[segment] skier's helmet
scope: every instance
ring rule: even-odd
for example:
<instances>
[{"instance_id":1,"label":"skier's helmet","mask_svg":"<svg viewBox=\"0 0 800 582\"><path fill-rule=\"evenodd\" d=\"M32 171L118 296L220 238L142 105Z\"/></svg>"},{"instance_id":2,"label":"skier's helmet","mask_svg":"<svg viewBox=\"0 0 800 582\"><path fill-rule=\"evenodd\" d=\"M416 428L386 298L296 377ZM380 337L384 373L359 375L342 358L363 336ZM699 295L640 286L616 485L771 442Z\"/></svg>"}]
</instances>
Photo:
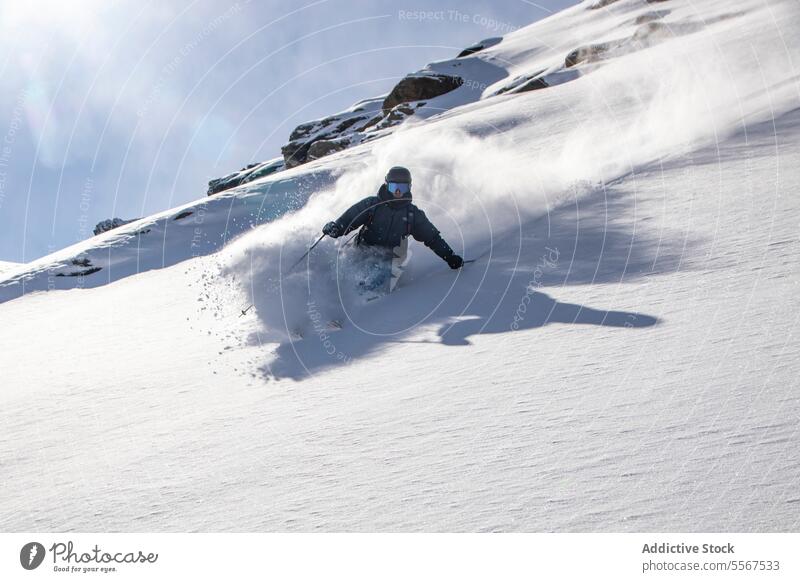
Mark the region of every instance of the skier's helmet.
<instances>
[{"instance_id":1,"label":"skier's helmet","mask_svg":"<svg viewBox=\"0 0 800 582\"><path fill-rule=\"evenodd\" d=\"M407 168L399 166L395 166L390 169L387 173L385 178L385 182L406 183L411 184L411 173Z\"/></svg>"},{"instance_id":2,"label":"skier's helmet","mask_svg":"<svg viewBox=\"0 0 800 582\"><path fill-rule=\"evenodd\" d=\"M395 166L388 171L385 178L386 185L389 192L397 198L399 198L406 194L410 191L411 179L410 171L406 167Z\"/></svg>"}]
</instances>

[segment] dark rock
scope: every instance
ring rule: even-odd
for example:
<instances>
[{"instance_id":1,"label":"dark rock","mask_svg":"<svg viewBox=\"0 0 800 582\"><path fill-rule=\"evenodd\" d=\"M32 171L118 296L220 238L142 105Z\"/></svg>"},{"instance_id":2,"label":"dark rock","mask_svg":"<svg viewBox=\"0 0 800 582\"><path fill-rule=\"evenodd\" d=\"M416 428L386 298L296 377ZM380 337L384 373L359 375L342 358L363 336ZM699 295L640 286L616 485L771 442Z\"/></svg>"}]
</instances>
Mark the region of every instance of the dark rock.
<instances>
[{"instance_id":1,"label":"dark rock","mask_svg":"<svg viewBox=\"0 0 800 582\"><path fill-rule=\"evenodd\" d=\"M409 103L402 103L392 108L390 112L386 116L385 120L394 122L403 120L414 113L414 107Z\"/></svg>"},{"instance_id":2,"label":"dark rock","mask_svg":"<svg viewBox=\"0 0 800 582\"><path fill-rule=\"evenodd\" d=\"M501 95L507 93L515 93L516 89L526 84L544 73L546 69L542 69L530 74L521 75L516 77L492 94L494 96Z\"/></svg>"},{"instance_id":3,"label":"dark rock","mask_svg":"<svg viewBox=\"0 0 800 582\"><path fill-rule=\"evenodd\" d=\"M485 39L466 48L459 53L456 58L462 58L473 54L500 43L502 41L502 37L494 37Z\"/></svg>"},{"instance_id":4,"label":"dark rock","mask_svg":"<svg viewBox=\"0 0 800 582\"><path fill-rule=\"evenodd\" d=\"M241 185L264 177L280 171L285 168L284 162L281 160L270 160L264 163L259 164L253 169L239 179L237 185Z\"/></svg>"},{"instance_id":5,"label":"dark rock","mask_svg":"<svg viewBox=\"0 0 800 582\"><path fill-rule=\"evenodd\" d=\"M71 277L86 276L97 272L103 269L100 267L95 267L82 271L74 271L67 273L58 273L54 276L61 277Z\"/></svg>"},{"instance_id":6,"label":"dark rock","mask_svg":"<svg viewBox=\"0 0 800 582\"><path fill-rule=\"evenodd\" d=\"M344 120L335 127L333 131L336 133L343 133L357 123L361 121L368 121L368 116L358 116L356 117L352 117Z\"/></svg>"},{"instance_id":7,"label":"dark rock","mask_svg":"<svg viewBox=\"0 0 800 582\"><path fill-rule=\"evenodd\" d=\"M425 102L420 102L416 104L410 103L402 103L396 106L376 124L375 129L380 130L400 124L410 116L414 114L415 110L422 106L424 106Z\"/></svg>"},{"instance_id":8,"label":"dark rock","mask_svg":"<svg viewBox=\"0 0 800 582\"><path fill-rule=\"evenodd\" d=\"M584 62L592 62L621 56L645 49L678 36L693 34L702 30L710 23L738 16L739 12L722 15L702 21L684 21L668 24L660 20L669 14L669 10L648 11L638 16L633 22L638 25L633 35L627 38L621 38L607 42L583 46L572 51L565 57L565 68L573 67ZM668 0L647 0L648 3L662 2Z\"/></svg>"},{"instance_id":9,"label":"dark rock","mask_svg":"<svg viewBox=\"0 0 800 582\"><path fill-rule=\"evenodd\" d=\"M335 115L319 120L302 124L295 128L290 135L290 141L300 140L309 136L309 135L327 127L335 121Z\"/></svg>"},{"instance_id":10,"label":"dark rock","mask_svg":"<svg viewBox=\"0 0 800 582\"><path fill-rule=\"evenodd\" d=\"M403 103L396 106L386 115L377 119L377 123L371 123L370 126L377 130L381 130L398 125L403 122L409 117L415 114L416 111L422 108L426 105L427 101ZM363 137L363 141L367 141L375 137L375 134L370 135L369 133Z\"/></svg>"},{"instance_id":11,"label":"dark rock","mask_svg":"<svg viewBox=\"0 0 800 582\"><path fill-rule=\"evenodd\" d=\"M566 56L564 67L569 68L583 62L590 62L600 60L609 51L610 47L609 43L601 43L597 44L589 45L575 49Z\"/></svg>"},{"instance_id":12,"label":"dark rock","mask_svg":"<svg viewBox=\"0 0 800 582\"><path fill-rule=\"evenodd\" d=\"M130 219L126 220L118 218L113 218L111 219L107 219L100 222L96 225L93 231L94 235L98 235L104 232L111 230L128 223L133 222L139 219Z\"/></svg>"},{"instance_id":13,"label":"dark rock","mask_svg":"<svg viewBox=\"0 0 800 582\"><path fill-rule=\"evenodd\" d=\"M349 140L345 139L341 139L337 140L317 140L312 142L307 152L307 161L318 159L328 155L332 153L346 149L349 144Z\"/></svg>"},{"instance_id":14,"label":"dark rock","mask_svg":"<svg viewBox=\"0 0 800 582\"><path fill-rule=\"evenodd\" d=\"M301 124L295 128L290 135L290 141L280 149L286 168L296 167L310 160L309 151L313 144L318 141L331 142L347 147L358 140L351 140L348 136L353 136L381 119L378 99L372 99L358 103L349 110L317 120ZM322 144L313 151L313 157L326 150L330 153L331 144ZM345 143L344 138L349 138Z\"/></svg>"},{"instance_id":15,"label":"dark rock","mask_svg":"<svg viewBox=\"0 0 800 582\"><path fill-rule=\"evenodd\" d=\"M277 160L273 159L265 162L250 164L238 172L231 173L223 177L209 181L208 186L207 194L211 195L255 180L279 171L285 168L283 160Z\"/></svg>"},{"instance_id":16,"label":"dark rock","mask_svg":"<svg viewBox=\"0 0 800 582\"><path fill-rule=\"evenodd\" d=\"M461 77L433 73L428 74L416 74L405 77L396 85L384 100L382 106L383 115L387 115L396 106L402 103L434 98L449 92L461 86L464 82Z\"/></svg>"},{"instance_id":17,"label":"dark rock","mask_svg":"<svg viewBox=\"0 0 800 582\"><path fill-rule=\"evenodd\" d=\"M208 181L207 195L211 195L227 189L233 186L232 182L240 176L240 172L234 172L219 178Z\"/></svg>"},{"instance_id":18,"label":"dark rock","mask_svg":"<svg viewBox=\"0 0 800 582\"><path fill-rule=\"evenodd\" d=\"M535 78L528 81L517 87L511 92L515 94L525 92L541 89L549 87L549 85L544 78Z\"/></svg>"},{"instance_id":19,"label":"dark rock","mask_svg":"<svg viewBox=\"0 0 800 582\"><path fill-rule=\"evenodd\" d=\"M292 168L300 165L306 162L308 150L312 142L308 141L299 140L295 141L292 141L281 147L281 154L283 155L286 168Z\"/></svg>"},{"instance_id":20,"label":"dark rock","mask_svg":"<svg viewBox=\"0 0 800 582\"><path fill-rule=\"evenodd\" d=\"M479 44L465 48L461 51L456 58L462 58L471 55L484 49L485 47Z\"/></svg>"},{"instance_id":21,"label":"dark rock","mask_svg":"<svg viewBox=\"0 0 800 582\"><path fill-rule=\"evenodd\" d=\"M293 168L311 160L317 159L375 137L375 131L401 123L427 100L449 92L461 86L464 81L458 76L424 71L407 76L399 81L386 97L363 100L346 111L320 119L300 124L291 132L289 142L280 148L285 168ZM498 37L480 42L485 47L498 43L502 39Z\"/></svg>"},{"instance_id":22,"label":"dark rock","mask_svg":"<svg viewBox=\"0 0 800 582\"><path fill-rule=\"evenodd\" d=\"M185 218L194 214L194 212L189 210L186 210L181 212L174 217L173 216L173 220L179 220Z\"/></svg>"}]
</instances>

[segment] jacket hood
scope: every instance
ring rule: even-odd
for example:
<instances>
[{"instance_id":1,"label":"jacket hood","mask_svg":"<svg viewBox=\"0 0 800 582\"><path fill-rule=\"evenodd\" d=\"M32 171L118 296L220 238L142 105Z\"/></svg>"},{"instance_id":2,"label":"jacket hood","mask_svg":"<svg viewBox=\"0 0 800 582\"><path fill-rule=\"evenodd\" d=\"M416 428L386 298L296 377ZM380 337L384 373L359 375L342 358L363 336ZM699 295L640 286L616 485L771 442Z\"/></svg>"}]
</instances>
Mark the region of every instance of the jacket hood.
<instances>
[{"instance_id":1,"label":"jacket hood","mask_svg":"<svg viewBox=\"0 0 800 582\"><path fill-rule=\"evenodd\" d=\"M402 198L395 198L388 190L388 189L384 183L379 189L377 196L383 202L387 202L391 207L396 208L407 205L412 199L411 191L403 195Z\"/></svg>"}]
</instances>

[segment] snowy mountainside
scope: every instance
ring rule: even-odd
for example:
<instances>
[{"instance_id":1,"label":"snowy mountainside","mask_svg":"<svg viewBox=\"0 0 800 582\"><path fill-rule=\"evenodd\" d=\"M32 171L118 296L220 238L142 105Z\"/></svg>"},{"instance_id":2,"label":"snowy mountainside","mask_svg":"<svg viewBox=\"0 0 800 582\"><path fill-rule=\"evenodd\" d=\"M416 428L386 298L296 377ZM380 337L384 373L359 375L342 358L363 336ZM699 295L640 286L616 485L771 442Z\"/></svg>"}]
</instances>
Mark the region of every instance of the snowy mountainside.
<instances>
[{"instance_id":1,"label":"snowy mountainside","mask_svg":"<svg viewBox=\"0 0 800 582\"><path fill-rule=\"evenodd\" d=\"M0 274L10 271L13 269L17 269L21 266L17 263L5 261L0 261Z\"/></svg>"},{"instance_id":2,"label":"snowy mountainside","mask_svg":"<svg viewBox=\"0 0 800 582\"><path fill-rule=\"evenodd\" d=\"M651 3L621 0L597 9L584 3L514 33L471 55L428 65L417 74L458 74L463 82L457 89L431 99L400 125L374 129L377 139L289 170L279 171L211 197L137 221L30 263L27 269L0 283L0 301L36 290L94 287L152 268L158 268L217 250L243 232L302 207L311 194L329 188L345 169L372 162L372 147L392 148L380 143L387 140L409 144L414 137L445 129L435 121L455 115L459 120L446 126L451 139L440 143L456 159L474 154L474 148L461 152L458 131L500 135L517 157L525 158L529 171L518 176L523 181L536 180L550 198L582 181L598 182L627 173L639 162L653 160L694 139L707 140L735 126L740 106L765 109L763 92L749 97L750 88L782 81L776 108L792 97L793 87L784 81L785 71L769 69L777 58L755 62L744 44L749 34L757 46L764 43L761 28L768 28L776 15L790 18L791 2L767 7L760 2L743 3L732 13L725 2L706 2L700 15L694 3L672 1L655 12ZM622 45L624 49L590 50L586 60L571 65L569 57L582 47ZM235 183L249 173L255 176L262 167L271 172L278 160L270 160L253 169L225 177ZM551 109L580 95L572 106L573 118L560 116ZM554 85L580 79L584 90L559 93ZM642 106L629 119L617 109L636 99ZM382 169L376 169L374 178L358 186L364 195L372 192ZM545 150L556 164L538 157L533 165L526 159ZM571 123L546 135L543 124ZM659 34L644 34L654 23L643 17L656 18ZM505 173L517 164L497 159ZM559 173L553 184L540 172ZM535 145L535 151L526 150L513 141ZM624 69L629 63L640 74L634 76ZM542 211L543 205L526 201L526 205ZM623 160L623 154L632 154L639 159ZM536 88L536 98L523 94ZM609 166L598 173L596 163ZM736 32L746 33L737 42ZM710 117L697 111L712 111Z\"/></svg>"},{"instance_id":3,"label":"snowy mountainside","mask_svg":"<svg viewBox=\"0 0 800 582\"><path fill-rule=\"evenodd\" d=\"M342 279L353 278L348 268L353 249L340 245L324 245L302 272L287 273L285 257L299 256L320 227L360 197L352 192L371 193L387 167L401 163L413 168L416 182L425 185L415 190L458 252L468 257L480 256L507 237L515 238L531 224L573 199L603 197L608 185L642 167L712 143L739 130L741 124L765 121L797 105L796 86L785 82L786 71L777 64L759 62L748 48L762 42L772 14L764 10L753 10L752 23L743 31L731 24L733 17L713 19L719 35L689 35L589 67L584 77L569 83L522 95L503 95L456 108L422 123L410 123L383 140L334 156L330 161L364 155L366 160L357 157L331 188L321 190L300 212L284 216L270 226L238 239L229 249L227 274L239 276L265 325L265 339L286 340L286 334L309 323L302 304L312 293L324 319L348 319L359 298L341 295ZM417 251L411 275L441 268L440 261L425 250ZM530 56L533 69L540 70L544 57ZM528 54L518 48L502 57L509 63L514 53ZM726 55L727 70L720 68L719 55ZM503 42L488 50L502 51ZM760 76L764 90L757 91Z\"/></svg>"},{"instance_id":4,"label":"snowy mountainside","mask_svg":"<svg viewBox=\"0 0 800 582\"><path fill-rule=\"evenodd\" d=\"M18 269L0 283L0 365L3 369L0 458L8 459L0 525L4 530L163 531L795 531L800 520L798 444L798 247L800 123L800 12L796 2L723 2L592 0L526 27L467 56L481 71L428 104L377 137L173 210L133 222ZM411 266L394 294L367 304L351 291L351 246L325 239L295 271L288 270L328 220L377 188L387 167L404 164L414 173L414 198L457 251L476 262L455 273L420 244L412 243ZM345 322L340 332L324 327L334 317ZM456 59L427 67L441 73Z\"/></svg>"}]
</instances>

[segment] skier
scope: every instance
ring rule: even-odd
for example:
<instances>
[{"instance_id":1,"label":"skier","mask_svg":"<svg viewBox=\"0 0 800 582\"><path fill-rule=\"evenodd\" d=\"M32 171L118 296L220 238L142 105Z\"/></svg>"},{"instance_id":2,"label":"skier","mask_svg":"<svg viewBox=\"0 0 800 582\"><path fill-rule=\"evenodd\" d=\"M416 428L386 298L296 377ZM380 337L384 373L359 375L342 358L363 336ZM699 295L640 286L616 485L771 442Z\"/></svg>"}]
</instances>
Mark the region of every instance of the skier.
<instances>
[{"instance_id":1,"label":"skier","mask_svg":"<svg viewBox=\"0 0 800 582\"><path fill-rule=\"evenodd\" d=\"M409 235L423 243L445 261L453 270L463 266L463 259L453 251L424 213L412 203L410 170L397 166L390 169L376 195L365 198L351 207L336 220L326 224L322 230L325 235L336 238L360 228L356 240L356 245L371 252L375 257L365 281L360 284L370 289L376 289L388 282L388 291L392 291L402 271L401 267L405 260Z\"/></svg>"}]
</instances>

